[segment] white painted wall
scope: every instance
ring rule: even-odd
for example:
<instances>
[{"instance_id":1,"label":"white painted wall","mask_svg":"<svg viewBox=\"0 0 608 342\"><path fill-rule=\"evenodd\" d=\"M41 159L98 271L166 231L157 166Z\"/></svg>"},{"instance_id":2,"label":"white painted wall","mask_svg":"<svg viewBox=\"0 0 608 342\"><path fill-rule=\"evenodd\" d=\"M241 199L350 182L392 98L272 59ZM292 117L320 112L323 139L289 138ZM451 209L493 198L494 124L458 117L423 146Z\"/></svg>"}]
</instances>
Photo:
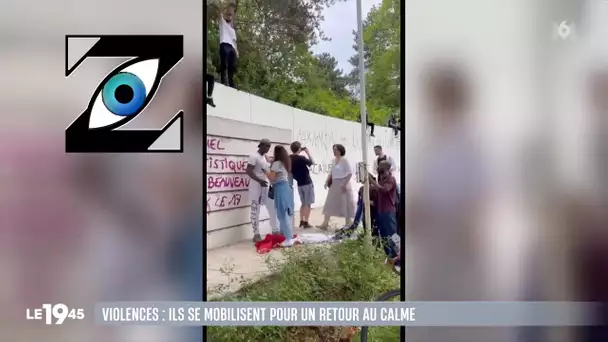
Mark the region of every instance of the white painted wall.
<instances>
[{"instance_id":1,"label":"white painted wall","mask_svg":"<svg viewBox=\"0 0 608 342\"><path fill-rule=\"evenodd\" d=\"M263 138L267 138L276 143L284 143L288 146L291 142L298 140L310 150L316 164L312 169L312 176L315 187L316 204L312 207L323 207L327 192L323 187L333 157L332 144L340 143L346 147L346 156L355 171L355 164L362 161L361 125L356 122L341 120L297 109L229 88L217 84L213 94L217 108L207 107L207 187L207 240L209 249L227 245L252 237L248 204L249 200L245 183L247 177L244 173L246 157L257 149L257 141ZM400 139L394 137L391 129L376 126L375 137L368 137L368 165L372 164L374 159L373 146L380 145L399 165L400 159ZM262 234L270 232L270 228L266 219L259 228ZM295 198L296 210L301 205L296 191ZM358 189L360 185L353 179L353 188ZM267 219L267 213L263 210L262 218ZM399 178L400 166L395 177Z\"/></svg>"}]
</instances>

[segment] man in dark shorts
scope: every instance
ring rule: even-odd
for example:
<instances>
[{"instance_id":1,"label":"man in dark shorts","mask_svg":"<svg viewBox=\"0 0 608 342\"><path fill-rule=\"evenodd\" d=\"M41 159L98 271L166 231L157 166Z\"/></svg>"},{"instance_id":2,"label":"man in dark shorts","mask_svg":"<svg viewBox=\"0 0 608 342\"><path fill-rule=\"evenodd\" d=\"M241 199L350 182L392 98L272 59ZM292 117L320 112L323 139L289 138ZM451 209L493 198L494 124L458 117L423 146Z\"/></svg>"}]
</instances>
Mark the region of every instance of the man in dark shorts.
<instances>
[{"instance_id":1,"label":"man in dark shorts","mask_svg":"<svg viewBox=\"0 0 608 342\"><path fill-rule=\"evenodd\" d=\"M311 228L312 226L308 222L311 210L311 206L315 200L314 186L310 174L309 167L315 163L306 147L302 147L300 142L296 141L291 144L290 148L292 152L291 158L292 166L292 177L297 183L299 196L301 201L300 214L300 228ZM303 151L306 156L300 155Z\"/></svg>"}]
</instances>

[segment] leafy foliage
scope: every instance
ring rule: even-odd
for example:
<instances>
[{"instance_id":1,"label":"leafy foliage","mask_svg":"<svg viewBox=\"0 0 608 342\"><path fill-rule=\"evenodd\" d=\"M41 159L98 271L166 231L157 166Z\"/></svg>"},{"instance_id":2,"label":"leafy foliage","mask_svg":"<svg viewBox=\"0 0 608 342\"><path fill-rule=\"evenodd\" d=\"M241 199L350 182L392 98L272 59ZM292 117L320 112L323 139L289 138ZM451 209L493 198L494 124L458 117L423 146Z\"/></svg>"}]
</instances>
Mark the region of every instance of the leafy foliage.
<instances>
[{"instance_id":1,"label":"leafy foliage","mask_svg":"<svg viewBox=\"0 0 608 342\"><path fill-rule=\"evenodd\" d=\"M338 63L334 57L327 53L314 55L310 49L321 40L327 40L320 28L323 19L322 11L339 0L238 0L235 21L239 55L235 82L239 89L274 101L312 112L355 121L359 115L359 102L357 92L352 90L358 88L357 52L355 43L351 62L355 68L347 75L337 67ZM400 56L400 6L397 0L383 0L382 5L371 10L364 23L365 55L367 74L366 91L368 117L371 121L384 124L389 114L398 111L400 98L399 78ZM224 2L208 0L207 5L208 42L207 47L207 71L216 74L219 69L219 48L218 19Z\"/></svg>"},{"instance_id":2,"label":"leafy foliage","mask_svg":"<svg viewBox=\"0 0 608 342\"><path fill-rule=\"evenodd\" d=\"M281 259L269 256L266 262L272 275L254 282L235 279L243 286L237 293L228 293L216 300L224 301L370 301L386 291L399 287L399 278L387 267L382 264L386 254L363 240L350 240L334 245L302 246L284 250ZM296 341L339 341L344 332L344 327L307 327L269 326L259 327L239 326L229 327L208 327L207 338L211 341L237 341L250 342L267 341L271 342ZM371 328L369 341L397 341L399 337L399 327ZM223 288L216 291L222 294Z\"/></svg>"},{"instance_id":3,"label":"leafy foliage","mask_svg":"<svg viewBox=\"0 0 608 342\"><path fill-rule=\"evenodd\" d=\"M400 71L401 57L400 53L401 35L400 30L401 14L400 1L394 0L383 0L380 6L373 7L363 22L364 32L364 66L366 70L366 98L370 105L381 113L374 119L382 119L386 122L387 115L398 112L400 105L400 86L401 82ZM349 61L353 68L348 76L349 81L353 88L359 90L359 54L354 54ZM353 49L358 52L358 33L353 31L354 42Z\"/></svg>"}]
</instances>

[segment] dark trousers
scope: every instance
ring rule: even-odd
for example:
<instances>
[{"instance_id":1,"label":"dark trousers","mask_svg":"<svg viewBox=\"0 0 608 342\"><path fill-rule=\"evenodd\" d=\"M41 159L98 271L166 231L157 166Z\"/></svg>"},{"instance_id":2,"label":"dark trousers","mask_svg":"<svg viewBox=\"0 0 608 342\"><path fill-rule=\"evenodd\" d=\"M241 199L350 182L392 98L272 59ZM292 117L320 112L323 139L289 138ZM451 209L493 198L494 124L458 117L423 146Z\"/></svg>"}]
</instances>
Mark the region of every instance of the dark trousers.
<instances>
[{"instance_id":1,"label":"dark trousers","mask_svg":"<svg viewBox=\"0 0 608 342\"><path fill-rule=\"evenodd\" d=\"M215 79L213 75L207 74L206 73L205 80L207 88L206 90L207 94L207 97L212 97L214 87Z\"/></svg>"},{"instance_id":2,"label":"dark trousers","mask_svg":"<svg viewBox=\"0 0 608 342\"><path fill-rule=\"evenodd\" d=\"M360 223L363 223L364 230L365 232L365 225L364 204L363 200L361 196L359 196L355 217L353 222L350 226L342 228L334 237L338 239L342 239L346 237L350 237L357 229ZM370 207L372 234L374 236L376 229L374 229L375 223L375 207L371 206Z\"/></svg>"},{"instance_id":3,"label":"dark trousers","mask_svg":"<svg viewBox=\"0 0 608 342\"><path fill-rule=\"evenodd\" d=\"M375 124L369 121L369 117L366 122L367 127L371 128L370 131L370 135L372 136L374 135L375 125ZM361 119L359 115L358 123L359 122L361 122Z\"/></svg>"},{"instance_id":4,"label":"dark trousers","mask_svg":"<svg viewBox=\"0 0 608 342\"><path fill-rule=\"evenodd\" d=\"M368 121L367 124L368 127L370 127L370 135L374 136L375 124Z\"/></svg>"},{"instance_id":5,"label":"dark trousers","mask_svg":"<svg viewBox=\"0 0 608 342\"><path fill-rule=\"evenodd\" d=\"M235 87L234 82L234 73L236 69L236 62L237 58L236 55L236 51L233 46L227 43L221 43L220 46L220 69L221 83L229 86L233 88Z\"/></svg>"},{"instance_id":6,"label":"dark trousers","mask_svg":"<svg viewBox=\"0 0 608 342\"><path fill-rule=\"evenodd\" d=\"M354 219L353 224L355 227L359 225L360 222L362 222L363 215L364 211L363 200L361 196L359 196L359 199L358 199L356 211Z\"/></svg>"},{"instance_id":7,"label":"dark trousers","mask_svg":"<svg viewBox=\"0 0 608 342\"><path fill-rule=\"evenodd\" d=\"M353 229L357 228L359 224L363 225L364 231L366 228L365 223L364 200L360 197L358 201L354 220L352 225ZM376 223L376 210L374 206L370 206L370 213L371 219L370 224L372 228L372 233L376 232L374 228Z\"/></svg>"},{"instance_id":8,"label":"dark trousers","mask_svg":"<svg viewBox=\"0 0 608 342\"><path fill-rule=\"evenodd\" d=\"M400 130L399 124L397 123L389 123L389 128L392 128L395 136L397 136Z\"/></svg>"},{"instance_id":9,"label":"dark trousers","mask_svg":"<svg viewBox=\"0 0 608 342\"><path fill-rule=\"evenodd\" d=\"M350 230L354 230L360 225L358 224L363 224L365 230L365 224L364 205L363 198L359 195L355 216L352 224L347 228ZM371 221L372 231L375 224L376 215L374 206L370 206Z\"/></svg>"},{"instance_id":10,"label":"dark trousers","mask_svg":"<svg viewBox=\"0 0 608 342\"><path fill-rule=\"evenodd\" d=\"M382 245L386 253L389 258L394 258L396 255L394 245L391 238L396 232L396 215L393 211L388 213L377 213L376 220L379 236L381 240Z\"/></svg>"}]
</instances>

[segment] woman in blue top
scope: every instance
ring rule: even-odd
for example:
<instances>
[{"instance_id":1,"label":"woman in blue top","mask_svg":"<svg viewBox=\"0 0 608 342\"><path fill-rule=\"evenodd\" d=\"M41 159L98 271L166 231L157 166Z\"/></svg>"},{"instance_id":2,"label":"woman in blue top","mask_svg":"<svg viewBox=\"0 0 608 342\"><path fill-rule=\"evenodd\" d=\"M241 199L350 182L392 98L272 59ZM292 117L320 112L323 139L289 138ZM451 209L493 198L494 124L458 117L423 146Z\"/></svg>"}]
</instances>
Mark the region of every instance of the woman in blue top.
<instances>
[{"instance_id":1,"label":"woman in blue top","mask_svg":"<svg viewBox=\"0 0 608 342\"><path fill-rule=\"evenodd\" d=\"M286 238L282 245L284 247L288 247L293 244L292 221L291 217L294 213L294 197L292 188L289 182L289 174L291 171L291 161L288 152L283 146L277 145L274 149L274 160L271 165L269 170L266 170L265 173L269 180L274 190L274 203L282 235Z\"/></svg>"}]
</instances>

